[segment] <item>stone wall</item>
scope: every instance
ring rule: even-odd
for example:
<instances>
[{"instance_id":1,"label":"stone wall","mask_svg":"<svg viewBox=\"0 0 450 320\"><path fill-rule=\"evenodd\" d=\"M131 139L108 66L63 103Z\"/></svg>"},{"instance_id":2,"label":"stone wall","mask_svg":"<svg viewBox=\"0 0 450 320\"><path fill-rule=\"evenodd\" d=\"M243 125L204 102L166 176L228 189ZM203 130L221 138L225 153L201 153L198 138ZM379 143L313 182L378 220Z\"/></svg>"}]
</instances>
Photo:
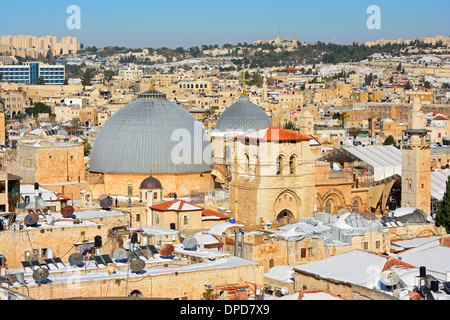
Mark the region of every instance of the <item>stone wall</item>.
<instances>
[{"instance_id":1,"label":"stone wall","mask_svg":"<svg viewBox=\"0 0 450 320\"><path fill-rule=\"evenodd\" d=\"M140 276L135 275L127 282L126 278L119 278L107 275L105 271L103 276L90 281L76 281L75 275L71 282L57 282L45 284L32 285L28 286L28 290L24 287L15 288L16 291L22 294L28 295L33 298L41 300L48 299L58 299L80 297L94 297L98 298L115 297L124 297L137 290L143 298L164 298L177 299L200 300L202 294L205 290L205 285L211 284L217 287L228 285L247 285L248 283L255 284L262 287L263 283L263 270L261 265L251 265L227 267L213 269L206 269L195 271L177 272L172 269L167 273L163 271L158 274L144 274ZM83 278L81 275L79 279Z\"/></svg>"},{"instance_id":2,"label":"stone wall","mask_svg":"<svg viewBox=\"0 0 450 320\"><path fill-rule=\"evenodd\" d=\"M74 243L81 242L84 240L93 241L96 235L101 235L105 244L108 236L108 228L103 225L82 226L76 225L71 226L46 228L39 227L35 228L28 228L21 230L10 230L0 232L0 250L5 256L7 260L7 269L17 269L22 268L21 261L25 261L25 251L29 251L31 255L34 249L38 249L42 258L47 258L46 254L42 255L42 249L52 249L54 257L63 257L62 260L66 264L69 255L75 252Z\"/></svg>"}]
</instances>

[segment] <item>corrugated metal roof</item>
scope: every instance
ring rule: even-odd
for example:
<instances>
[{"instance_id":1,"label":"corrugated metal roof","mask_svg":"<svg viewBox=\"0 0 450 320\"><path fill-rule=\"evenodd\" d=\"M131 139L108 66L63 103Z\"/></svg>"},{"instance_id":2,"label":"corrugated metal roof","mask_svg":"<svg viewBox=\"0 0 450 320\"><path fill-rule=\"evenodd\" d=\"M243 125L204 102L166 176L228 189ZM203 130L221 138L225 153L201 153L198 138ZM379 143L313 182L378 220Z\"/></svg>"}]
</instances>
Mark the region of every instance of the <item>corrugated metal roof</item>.
<instances>
[{"instance_id":1,"label":"corrugated metal roof","mask_svg":"<svg viewBox=\"0 0 450 320\"><path fill-rule=\"evenodd\" d=\"M95 172L123 173L132 174L157 174L203 172L211 171L211 159L205 159L212 153L206 150L210 148L209 139L201 125L191 114L180 106L167 100L145 99L137 99L119 110L107 120L97 135L90 157L90 171Z\"/></svg>"},{"instance_id":2,"label":"corrugated metal roof","mask_svg":"<svg viewBox=\"0 0 450 320\"><path fill-rule=\"evenodd\" d=\"M440 201L443 199L443 196L446 190L446 183L450 174L450 170L442 170L444 171L439 171L431 172L431 182L430 186L431 192L431 196Z\"/></svg>"}]
</instances>

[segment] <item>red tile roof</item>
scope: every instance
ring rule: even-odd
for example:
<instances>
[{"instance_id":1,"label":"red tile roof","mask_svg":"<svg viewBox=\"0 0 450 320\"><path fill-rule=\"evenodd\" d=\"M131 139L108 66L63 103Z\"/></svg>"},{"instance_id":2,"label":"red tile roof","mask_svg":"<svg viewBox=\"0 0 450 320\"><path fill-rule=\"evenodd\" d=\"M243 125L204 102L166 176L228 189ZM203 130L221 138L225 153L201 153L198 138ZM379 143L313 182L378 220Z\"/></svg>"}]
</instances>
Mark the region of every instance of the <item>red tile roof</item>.
<instances>
[{"instance_id":1,"label":"red tile roof","mask_svg":"<svg viewBox=\"0 0 450 320\"><path fill-rule=\"evenodd\" d=\"M284 129L277 127L267 127L254 131L253 131L234 137L236 139L254 140L263 141L308 141L314 139L309 135L301 134L290 130Z\"/></svg>"},{"instance_id":2,"label":"red tile roof","mask_svg":"<svg viewBox=\"0 0 450 320\"><path fill-rule=\"evenodd\" d=\"M182 200L173 200L171 201L170 201L151 206L150 208L153 209L163 211L192 211L203 210L205 209L189 202Z\"/></svg>"},{"instance_id":3,"label":"red tile roof","mask_svg":"<svg viewBox=\"0 0 450 320\"><path fill-rule=\"evenodd\" d=\"M226 215L214 210L209 209L205 209L202 211L202 215L205 216L216 216L223 219L227 219L231 217L227 215Z\"/></svg>"}]
</instances>

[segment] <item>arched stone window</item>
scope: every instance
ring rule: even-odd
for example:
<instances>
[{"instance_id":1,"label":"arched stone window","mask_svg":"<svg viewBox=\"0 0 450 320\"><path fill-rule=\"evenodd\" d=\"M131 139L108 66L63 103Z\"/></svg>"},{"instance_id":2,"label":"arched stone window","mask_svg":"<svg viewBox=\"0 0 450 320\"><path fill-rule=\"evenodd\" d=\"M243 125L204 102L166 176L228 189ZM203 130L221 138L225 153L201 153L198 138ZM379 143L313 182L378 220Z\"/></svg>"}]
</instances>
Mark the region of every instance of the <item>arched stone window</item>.
<instances>
[{"instance_id":1,"label":"arched stone window","mask_svg":"<svg viewBox=\"0 0 450 320\"><path fill-rule=\"evenodd\" d=\"M355 213L359 214L359 208L360 204L358 199L355 199L352 204L352 212Z\"/></svg>"},{"instance_id":2,"label":"arched stone window","mask_svg":"<svg viewBox=\"0 0 450 320\"><path fill-rule=\"evenodd\" d=\"M274 267L274 260L272 257L269 261L269 269Z\"/></svg>"},{"instance_id":3,"label":"arched stone window","mask_svg":"<svg viewBox=\"0 0 450 320\"><path fill-rule=\"evenodd\" d=\"M332 214L333 205L333 201L331 200L327 200L325 206L325 212L328 213Z\"/></svg>"},{"instance_id":4,"label":"arched stone window","mask_svg":"<svg viewBox=\"0 0 450 320\"><path fill-rule=\"evenodd\" d=\"M276 173L277 175L281 175L283 170L284 161L284 157L280 155L279 157L278 155L276 166Z\"/></svg>"},{"instance_id":5,"label":"arched stone window","mask_svg":"<svg viewBox=\"0 0 450 320\"><path fill-rule=\"evenodd\" d=\"M291 156L289 162L289 166L290 174L292 175L296 174L296 156Z\"/></svg>"},{"instance_id":6,"label":"arched stone window","mask_svg":"<svg viewBox=\"0 0 450 320\"><path fill-rule=\"evenodd\" d=\"M249 158L248 154L246 154L244 155L245 161L245 171L248 173L250 173L250 165Z\"/></svg>"}]
</instances>

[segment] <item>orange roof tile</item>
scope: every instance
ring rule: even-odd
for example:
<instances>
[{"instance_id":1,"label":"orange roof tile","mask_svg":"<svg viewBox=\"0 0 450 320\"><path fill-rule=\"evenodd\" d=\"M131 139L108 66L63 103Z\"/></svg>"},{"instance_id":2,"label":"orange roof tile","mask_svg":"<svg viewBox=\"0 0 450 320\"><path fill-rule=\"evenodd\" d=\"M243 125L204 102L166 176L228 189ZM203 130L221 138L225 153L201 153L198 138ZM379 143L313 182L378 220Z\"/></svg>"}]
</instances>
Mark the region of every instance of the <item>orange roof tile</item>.
<instances>
[{"instance_id":1,"label":"orange roof tile","mask_svg":"<svg viewBox=\"0 0 450 320\"><path fill-rule=\"evenodd\" d=\"M314 139L309 135L301 134L290 130L284 129L277 127L267 127L257 130L253 131L234 137L236 139L254 140L265 141L308 141Z\"/></svg>"},{"instance_id":2,"label":"orange roof tile","mask_svg":"<svg viewBox=\"0 0 450 320\"><path fill-rule=\"evenodd\" d=\"M202 215L205 216L216 216L220 218L227 219L231 217L227 215L226 215L214 210L209 209L205 209L202 211Z\"/></svg>"},{"instance_id":3,"label":"orange roof tile","mask_svg":"<svg viewBox=\"0 0 450 320\"><path fill-rule=\"evenodd\" d=\"M174 200L170 201L151 206L150 208L153 209L163 211L191 211L204 210L204 208L203 208L191 203L184 200Z\"/></svg>"}]
</instances>

